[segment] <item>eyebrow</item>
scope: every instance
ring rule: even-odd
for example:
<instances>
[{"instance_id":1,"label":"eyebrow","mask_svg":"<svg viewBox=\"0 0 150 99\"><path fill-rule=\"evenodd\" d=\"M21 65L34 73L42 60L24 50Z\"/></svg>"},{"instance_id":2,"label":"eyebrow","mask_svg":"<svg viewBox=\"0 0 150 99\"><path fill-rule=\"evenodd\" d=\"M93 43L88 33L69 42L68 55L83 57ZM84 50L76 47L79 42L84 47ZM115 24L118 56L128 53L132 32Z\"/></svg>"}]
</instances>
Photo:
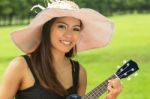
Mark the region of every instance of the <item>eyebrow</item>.
<instances>
[{"instance_id":1,"label":"eyebrow","mask_svg":"<svg viewBox=\"0 0 150 99\"><path fill-rule=\"evenodd\" d=\"M62 23L68 25L68 24L64 22L59 21L55 23ZM73 25L75 26L82 27L79 25Z\"/></svg>"}]
</instances>

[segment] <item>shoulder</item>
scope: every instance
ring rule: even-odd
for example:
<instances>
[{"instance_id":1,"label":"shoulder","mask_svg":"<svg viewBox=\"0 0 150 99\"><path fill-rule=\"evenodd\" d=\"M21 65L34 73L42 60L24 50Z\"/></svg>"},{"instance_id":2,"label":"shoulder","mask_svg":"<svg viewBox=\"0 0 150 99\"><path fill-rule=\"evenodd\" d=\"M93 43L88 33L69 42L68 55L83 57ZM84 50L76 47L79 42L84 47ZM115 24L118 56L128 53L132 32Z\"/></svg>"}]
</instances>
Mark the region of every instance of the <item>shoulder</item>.
<instances>
[{"instance_id":1,"label":"shoulder","mask_svg":"<svg viewBox=\"0 0 150 99\"><path fill-rule=\"evenodd\" d=\"M79 71L80 75L81 76L86 76L87 75L86 70L83 65L79 64L80 72Z\"/></svg>"},{"instance_id":2,"label":"shoulder","mask_svg":"<svg viewBox=\"0 0 150 99\"><path fill-rule=\"evenodd\" d=\"M78 64L79 68L78 66L79 70L79 74L80 76L85 75L86 75L86 70L83 65L82 65L77 61L73 60L74 62L74 63Z\"/></svg>"},{"instance_id":3,"label":"shoulder","mask_svg":"<svg viewBox=\"0 0 150 99\"><path fill-rule=\"evenodd\" d=\"M24 76L25 70L27 66L26 67L25 61L23 57L19 56L20 57L17 57L13 59L12 59L7 68L3 76L1 84L0 93L0 98L4 97L3 98L3 99L7 97L7 99L12 99L15 95L18 89L19 88ZM9 91L9 95L8 93Z\"/></svg>"},{"instance_id":4,"label":"shoulder","mask_svg":"<svg viewBox=\"0 0 150 99\"><path fill-rule=\"evenodd\" d=\"M21 56L17 56L19 57L15 57L15 58L11 60L6 70L5 74L6 78L8 77L12 77L13 76L21 78L22 77L24 72L27 67L26 63L23 57Z\"/></svg>"},{"instance_id":5,"label":"shoulder","mask_svg":"<svg viewBox=\"0 0 150 99\"><path fill-rule=\"evenodd\" d=\"M79 64L79 76L78 89L78 95L83 96L85 95L87 84L87 75L86 70L83 65Z\"/></svg>"},{"instance_id":6,"label":"shoulder","mask_svg":"<svg viewBox=\"0 0 150 99\"><path fill-rule=\"evenodd\" d=\"M12 59L8 66L8 68L12 69L13 70L24 70L22 69L26 68L26 63L23 57L21 56L17 56L19 57L14 57L16 58Z\"/></svg>"}]
</instances>

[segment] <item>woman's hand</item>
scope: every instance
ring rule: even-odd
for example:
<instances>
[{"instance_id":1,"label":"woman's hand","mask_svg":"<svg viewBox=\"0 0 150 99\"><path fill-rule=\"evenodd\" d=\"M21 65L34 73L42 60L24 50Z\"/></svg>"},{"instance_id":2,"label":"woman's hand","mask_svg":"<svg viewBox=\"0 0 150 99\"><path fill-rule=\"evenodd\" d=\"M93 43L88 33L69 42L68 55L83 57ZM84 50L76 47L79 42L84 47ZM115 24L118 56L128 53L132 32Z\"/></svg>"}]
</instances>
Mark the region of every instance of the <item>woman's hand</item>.
<instances>
[{"instance_id":1,"label":"woman's hand","mask_svg":"<svg viewBox=\"0 0 150 99\"><path fill-rule=\"evenodd\" d=\"M107 86L108 92L108 96L107 94L106 99L116 99L117 95L118 96L122 89L122 87L121 83L119 79L112 79L114 80L109 80L108 83L108 88Z\"/></svg>"}]
</instances>

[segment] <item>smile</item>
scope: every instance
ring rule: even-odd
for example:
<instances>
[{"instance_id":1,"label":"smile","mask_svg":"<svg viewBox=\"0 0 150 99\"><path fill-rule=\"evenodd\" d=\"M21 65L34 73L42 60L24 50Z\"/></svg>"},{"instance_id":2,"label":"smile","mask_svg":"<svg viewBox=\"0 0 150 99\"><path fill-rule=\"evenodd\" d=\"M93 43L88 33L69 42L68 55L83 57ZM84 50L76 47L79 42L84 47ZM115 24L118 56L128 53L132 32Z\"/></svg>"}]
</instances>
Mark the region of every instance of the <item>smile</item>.
<instances>
[{"instance_id":1,"label":"smile","mask_svg":"<svg viewBox=\"0 0 150 99\"><path fill-rule=\"evenodd\" d=\"M66 45L71 45L72 43L72 42L64 40L60 40L60 42Z\"/></svg>"}]
</instances>

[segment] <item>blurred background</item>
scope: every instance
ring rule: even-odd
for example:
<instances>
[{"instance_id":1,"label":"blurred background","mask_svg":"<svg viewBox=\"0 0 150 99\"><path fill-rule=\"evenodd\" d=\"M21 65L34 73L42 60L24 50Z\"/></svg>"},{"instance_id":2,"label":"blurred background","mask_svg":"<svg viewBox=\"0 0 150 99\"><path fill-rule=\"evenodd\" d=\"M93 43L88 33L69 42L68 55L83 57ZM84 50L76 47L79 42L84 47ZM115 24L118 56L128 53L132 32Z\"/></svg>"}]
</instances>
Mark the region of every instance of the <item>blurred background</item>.
<instances>
[{"instance_id":1,"label":"blurred background","mask_svg":"<svg viewBox=\"0 0 150 99\"><path fill-rule=\"evenodd\" d=\"M87 7L92 8L100 12L105 15L110 16L114 15L115 14L123 14L140 13L146 13L150 12L150 0L73 0L81 6L79 7ZM4 26L8 25L10 26L15 25L19 25L28 24L32 18L32 17L36 16L34 15L36 14L31 11L30 10L33 5L40 4L43 6L46 6L45 1L47 0L0 0L0 26ZM40 9L36 9L38 13L39 10Z\"/></svg>"},{"instance_id":2,"label":"blurred background","mask_svg":"<svg viewBox=\"0 0 150 99\"><path fill-rule=\"evenodd\" d=\"M121 81L124 87L122 92L117 99L150 99L150 76L149 78L150 72L150 0L73 0L82 7L92 8L98 11L109 18L110 20L114 22L115 26L115 32L111 41L107 47L101 48L83 52L79 53L75 58L77 60L84 66L87 71L88 79L87 93L115 72L117 70L115 66L122 65L122 60L127 60L131 59L135 60L138 64L140 69L137 77L132 76L130 81L125 79ZM20 55L24 54L11 42L10 37L10 33L16 30L26 27L30 22L36 14L35 12L40 12L40 8L33 11L30 11L33 5L39 4L46 7L44 0L0 0L0 83L10 61L14 58ZM103 99L107 95L105 94L99 98Z\"/></svg>"}]
</instances>

